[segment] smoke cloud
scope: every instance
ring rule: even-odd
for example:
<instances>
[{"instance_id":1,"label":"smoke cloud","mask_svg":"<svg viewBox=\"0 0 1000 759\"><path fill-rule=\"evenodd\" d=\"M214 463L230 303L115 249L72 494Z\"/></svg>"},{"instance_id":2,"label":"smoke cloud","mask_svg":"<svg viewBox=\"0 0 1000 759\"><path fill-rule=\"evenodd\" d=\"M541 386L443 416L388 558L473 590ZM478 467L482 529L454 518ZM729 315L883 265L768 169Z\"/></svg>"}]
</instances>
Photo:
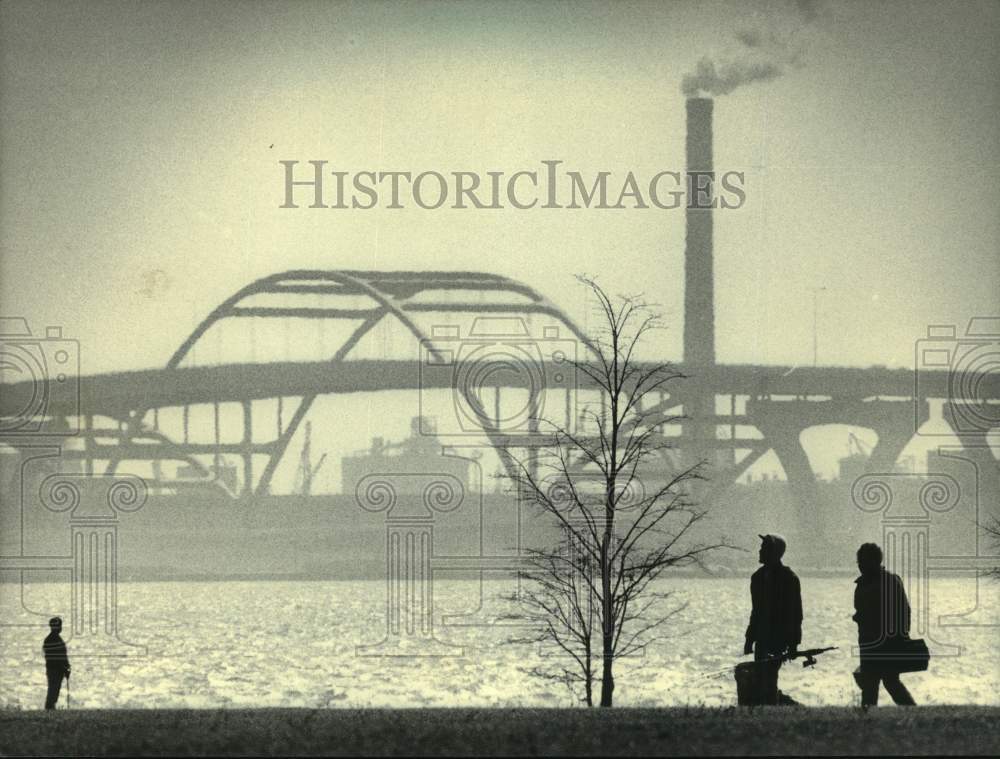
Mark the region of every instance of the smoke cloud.
<instances>
[{"instance_id":1,"label":"smoke cloud","mask_svg":"<svg viewBox=\"0 0 1000 759\"><path fill-rule=\"evenodd\" d=\"M687 73L682 79L681 88L684 95L690 97L701 95L718 96L727 94L747 84L771 81L781 76L789 66L802 67L806 44L803 38L808 28L817 26L826 19L827 14L821 0L794 0L783 5L780 12L772 12L756 23L739 28L733 33L740 51L739 55L720 60L706 55L699 60L694 71Z\"/></svg>"},{"instance_id":2,"label":"smoke cloud","mask_svg":"<svg viewBox=\"0 0 1000 759\"><path fill-rule=\"evenodd\" d=\"M778 64L766 62L745 62L741 63L731 62L718 65L708 57L704 57L698 63L695 71L684 76L682 83L682 92L689 97L705 94L716 96L728 94L742 85L754 82L771 80L781 75L782 69Z\"/></svg>"}]
</instances>

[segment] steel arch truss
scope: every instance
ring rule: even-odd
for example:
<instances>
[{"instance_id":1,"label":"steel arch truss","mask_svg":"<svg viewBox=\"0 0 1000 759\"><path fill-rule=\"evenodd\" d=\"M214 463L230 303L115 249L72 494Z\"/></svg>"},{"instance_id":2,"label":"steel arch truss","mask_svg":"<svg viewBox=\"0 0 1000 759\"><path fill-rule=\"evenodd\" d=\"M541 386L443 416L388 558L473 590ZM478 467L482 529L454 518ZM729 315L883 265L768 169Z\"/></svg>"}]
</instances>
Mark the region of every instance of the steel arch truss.
<instances>
[{"instance_id":1,"label":"steel arch truss","mask_svg":"<svg viewBox=\"0 0 1000 759\"><path fill-rule=\"evenodd\" d=\"M564 312L528 285L506 277L482 272L319 270L292 270L264 277L244 287L216 307L179 346L166 365L168 371L179 368L210 329L223 321L248 318L269 319L303 319L360 323L331 355L322 358L333 368L350 358L353 350L379 324L389 319L400 323L432 356L444 356L438 340L418 323L422 314L464 315L473 318L482 315L517 317L547 316L559 323L587 350L593 350L590 341ZM228 449L243 454L245 492L268 493L276 470L298 428L320 393L305 393L286 426L279 419L280 435L269 443L252 443L248 421L243 442ZM457 389L482 422L482 430L508 467L513 463L505 451L513 443L482 406L479 398L464 387ZM263 453L268 460L257 484L253 486L252 457ZM330 296L333 304L324 306L295 303L303 296ZM252 302L260 296L285 296L281 304L256 305ZM456 300L455 294L476 293L476 299ZM149 408L136 410L137 418L144 417ZM338 297L348 301L348 305L337 305ZM112 473L118 462L113 460L108 470ZM244 404L244 414L249 415L249 408Z\"/></svg>"}]
</instances>

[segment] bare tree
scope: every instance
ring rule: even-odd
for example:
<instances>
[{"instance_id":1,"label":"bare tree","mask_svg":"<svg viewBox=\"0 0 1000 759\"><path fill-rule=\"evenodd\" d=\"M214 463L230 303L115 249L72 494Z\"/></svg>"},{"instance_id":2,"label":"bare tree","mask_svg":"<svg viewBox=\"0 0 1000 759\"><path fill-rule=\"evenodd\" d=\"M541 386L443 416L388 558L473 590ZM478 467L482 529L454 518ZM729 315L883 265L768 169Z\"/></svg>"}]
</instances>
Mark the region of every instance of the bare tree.
<instances>
[{"instance_id":1,"label":"bare tree","mask_svg":"<svg viewBox=\"0 0 1000 759\"><path fill-rule=\"evenodd\" d=\"M577 373L600 401L582 408L578 427L572 430L541 420L552 429L544 445L522 459L507 452L519 496L557 527L562 537L546 547L526 549L517 616L531 632L512 640L544 644L556 657L531 670L532 674L583 688L583 702L593 705L593 687L600 676L600 706L613 705L615 660L637 653L662 635L665 623L684 607L667 602L670 596L653 585L670 568L699 563L707 552L726 545L694 543L689 532L706 515L690 500L689 485L702 478L701 463L674 466L662 427L680 419L663 415L669 384L683 377L668 364L639 362L635 350L651 332L661 327L660 318L639 298L624 297L613 300L593 279L581 278L594 295L601 309L602 329L589 346L592 356L577 363Z\"/></svg>"},{"instance_id":2,"label":"bare tree","mask_svg":"<svg viewBox=\"0 0 1000 759\"><path fill-rule=\"evenodd\" d=\"M538 644L541 648L542 662L523 669L533 676L568 686L571 693L582 693L580 700L588 706L593 706L594 686L597 662L594 655L595 623L598 619L595 601L593 563L589 551L579 551L572 535L568 534L549 550L525 549L524 554L527 567L518 573L525 586L510 598L520 609L506 618L528 623L526 634L511 637L509 642L517 644Z\"/></svg>"}]
</instances>

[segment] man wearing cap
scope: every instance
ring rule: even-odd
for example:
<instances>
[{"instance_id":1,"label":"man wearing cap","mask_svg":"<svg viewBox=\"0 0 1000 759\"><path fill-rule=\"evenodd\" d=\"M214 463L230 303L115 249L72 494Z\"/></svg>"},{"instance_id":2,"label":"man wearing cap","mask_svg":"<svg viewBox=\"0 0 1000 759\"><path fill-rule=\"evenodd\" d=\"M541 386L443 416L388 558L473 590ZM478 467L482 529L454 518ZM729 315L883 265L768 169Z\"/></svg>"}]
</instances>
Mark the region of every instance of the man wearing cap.
<instances>
[{"instance_id":1,"label":"man wearing cap","mask_svg":"<svg viewBox=\"0 0 1000 759\"><path fill-rule=\"evenodd\" d=\"M62 628L62 620L58 617L54 617L49 620L50 633L43 642L43 651L45 659L48 688L45 704L45 710L54 709L59 697L62 680L70 678L70 667L66 645L60 635Z\"/></svg>"},{"instance_id":2,"label":"man wearing cap","mask_svg":"<svg viewBox=\"0 0 1000 759\"><path fill-rule=\"evenodd\" d=\"M752 609L745 639L744 654L754 653L754 660L760 662L765 704L779 704L778 676L781 655L794 652L801 641L801 628L803 617L799 578L781 560L786 548L786 542L779 534L759 535L761 542L758 559L762 566L751 576L751 591Z\"/></svg>"}]
</instances>

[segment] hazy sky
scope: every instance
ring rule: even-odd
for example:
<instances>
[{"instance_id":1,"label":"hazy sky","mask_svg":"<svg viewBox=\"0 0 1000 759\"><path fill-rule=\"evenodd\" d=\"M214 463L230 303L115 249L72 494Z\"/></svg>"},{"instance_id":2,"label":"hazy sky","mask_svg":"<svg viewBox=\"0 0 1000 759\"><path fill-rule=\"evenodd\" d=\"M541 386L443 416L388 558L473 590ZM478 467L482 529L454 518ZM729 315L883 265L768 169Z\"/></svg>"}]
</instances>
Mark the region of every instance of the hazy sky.
<instances>
[{"instance_id":1,"label":"hazy sky","mask_svg":"<svg viewBox=\"0 0 1000 759\"><path fill-rule=\"evenodd\" d=\"M281 159L325 159L341 170L531 170L553 157L580 171L643 172L684 169L682 77L705 55L740 57L737 30L791 39L802 57L776 80L747 86L716 100L716 167L747 171L747 204L716 216L717 354L720 362L812 363L812 288L826 287L819 297L819 363L913 365L913 342L931 325L997 313L1000 288L1000 185L996 178L1000 152L1000 4L901 2L781 3L354 3L3 3L0 7L0 306L4 315L25 315L36 329L55 323L80 342L84 373L162 365L195 324L222 299L256 277L289 268L480 269L526 279L578 317L585 302L572 274L596 273L610 289L647 292L677 328L663 336L662 356L680 359L684 213L676 210L284 210Z\"/></svg>"}]
</instances>

